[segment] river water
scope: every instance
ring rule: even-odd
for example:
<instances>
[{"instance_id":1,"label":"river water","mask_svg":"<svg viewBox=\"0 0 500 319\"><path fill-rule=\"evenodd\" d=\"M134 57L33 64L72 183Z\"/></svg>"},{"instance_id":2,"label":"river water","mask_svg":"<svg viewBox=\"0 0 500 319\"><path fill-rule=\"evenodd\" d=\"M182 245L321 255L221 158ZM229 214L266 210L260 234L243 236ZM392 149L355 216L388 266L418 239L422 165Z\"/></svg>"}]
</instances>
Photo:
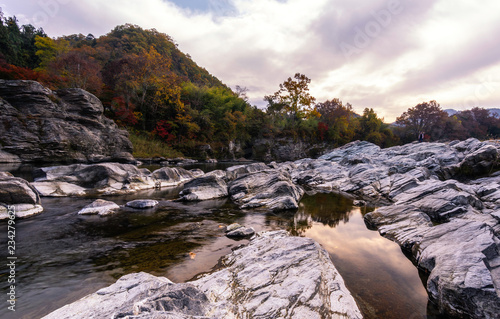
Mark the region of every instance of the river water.
<instances>
[{"instance_id":1,"label":"river water","mask_svg":"<svg viewBox=\"0 0 500 319\"><path fill-rule=\"evenodd\" d=\"M64 305L111 284L124 274L143 271L168 278L175 282L189 281L198 274L210 271L221 257L231 252L232 248L247 242L247 240L236 241L225 237L220 227L234 222L253 227L256 231L285 229L297 236L306 236L318 241L328 252L366 318L434 318L427 306L427 295L417 270L396 244L367 229L362 218L371 209L354 207L350 199L334 194L305 195L298 210L279 213L240 210L227 199L192 203L174 203L180 188L144 191L130 196L106 197L121 205L132 199L151 198L161 201L158 208L141 211L126 209L107 217L76 215L79 210L95 199L89 198L42 198L45 212L30 218L16 221L16 253L18 257L16 272L17 305L15 313L7 311L7 302L0 303L0 318L39 318ZM0 260L6 261L6 221L0 223L0 248ZM0 285L3 297L7 297L6 266L1 266Z\"/></svg>"}]
</instances>

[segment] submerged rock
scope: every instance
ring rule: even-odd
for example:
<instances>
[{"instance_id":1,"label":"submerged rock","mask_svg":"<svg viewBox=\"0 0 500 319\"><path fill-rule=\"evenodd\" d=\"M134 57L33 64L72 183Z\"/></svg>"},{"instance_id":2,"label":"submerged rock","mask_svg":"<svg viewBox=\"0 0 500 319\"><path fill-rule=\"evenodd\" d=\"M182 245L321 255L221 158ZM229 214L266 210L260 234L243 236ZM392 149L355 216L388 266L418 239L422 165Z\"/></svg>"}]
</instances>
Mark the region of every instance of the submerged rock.
<instances>
[{"instance_id":1,"label":"submerged rock","mask_svg":"<svg viewBox=\"0 0 500 319\"><path fill-rule=\"evenodd\" d=\"M140 200L135 200L127 202L125 206L138 209L143 209L152 208L158 205L158 201L154 200L144 199Z\"/></svg>"},{"instance_id":2,"label":"submerged rock","mask_svg":"<svg viewBox=\"0 0 500 319\"><path fill-rule=\"evenodd\" d=\"M5 172L0 172L0 220L9 218L9 210L15 212L16 217L21 218L37 214L43 211L38 193L27 181L21 178L14 177L12 174Z\"/></svg>"},{"instance_id":3,"label":"submerged rock","mask_svg":"<svg viewBox=\"0 0 500 319\"><path fill-rule=\"evenodd\" d=\"M290 237L283 231L261 233L245 247L236 250L221 260L225 268L188 283L174 284L166 278L153 276L145 273L130 274L123 277L114 284L63 307L44 317L44 319L95 318L161 318L312 318L362 318L360 311L330 259L328 253L318 244L311 239L300 237Z\"/></svg>"},{"instance_id":4,"label":"submerged rock","mask_svg":"<svg viewBox=\"0 0 500 319\"><path fill-rule=\"evenodd\" d=\"M104 216L109 215L115 213L120 207L120 206L113 202L100 199L95 200L95 201L81 209L78 213L80 215L99 214L97 215Z\"/></svg>"}]
</instances>

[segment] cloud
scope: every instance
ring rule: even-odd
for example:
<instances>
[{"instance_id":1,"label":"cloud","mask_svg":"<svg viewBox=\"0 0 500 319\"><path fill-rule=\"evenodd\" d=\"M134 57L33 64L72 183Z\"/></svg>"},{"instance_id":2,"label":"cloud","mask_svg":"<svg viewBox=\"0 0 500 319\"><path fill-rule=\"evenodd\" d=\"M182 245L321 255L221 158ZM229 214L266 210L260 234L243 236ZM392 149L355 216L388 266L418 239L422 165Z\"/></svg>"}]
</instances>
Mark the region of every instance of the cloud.
<instances>
[{"instance_id":1,"label":"cloud","mask_svg":"<svg viewBox=\"0 0 500 319\"><path fill-rule=\"evenodd\" d=\"M248 94L252 103L263 106L263 96L274 92L285 79L297 72L303 73L312 79L311 92L321 101L337 97L352 104L359 113L365 107L372 107L389 122L408 108L421 102L436 99L445 107L464 107L468 105L498 106L500 82L497 76L500 63L500 45L493 36L500 31L500 23L497 18L500 6L496 0L486 0L480 3L461 0L452 2L444 0L376 0L372 1L358 0L210 0L145 0L141 1L129 0L10 0L1 6L6 15L16 15L21 22L42 26L51 37L76 33L103 35L116 26L127 23L137 24L145 28L154 28L173 37L183 51L190 54L196 62L230 86L240 85L250 89Z\"/></svg>"}]
</instances>

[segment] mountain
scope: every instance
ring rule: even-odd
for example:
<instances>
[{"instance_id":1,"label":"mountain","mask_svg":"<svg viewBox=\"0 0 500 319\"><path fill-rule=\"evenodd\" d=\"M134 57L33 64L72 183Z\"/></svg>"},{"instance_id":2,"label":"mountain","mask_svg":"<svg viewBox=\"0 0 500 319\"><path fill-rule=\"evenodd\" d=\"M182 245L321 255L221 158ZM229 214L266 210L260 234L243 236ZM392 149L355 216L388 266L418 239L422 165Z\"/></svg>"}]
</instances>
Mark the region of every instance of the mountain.
<instances>
[{"instance_id":1,"label":"mountain","mask_svg":"<svg viewBox=\"0 0 500 319\"><path fill-rule=\"evenodd\" d=\"M493 116L500 117L500 109L498 108L486 108ZM444 111L449 115L447 116L452 116L464 110L457 111L459 110L451 109L445 109Z\"/></svg>"}]
</instances>

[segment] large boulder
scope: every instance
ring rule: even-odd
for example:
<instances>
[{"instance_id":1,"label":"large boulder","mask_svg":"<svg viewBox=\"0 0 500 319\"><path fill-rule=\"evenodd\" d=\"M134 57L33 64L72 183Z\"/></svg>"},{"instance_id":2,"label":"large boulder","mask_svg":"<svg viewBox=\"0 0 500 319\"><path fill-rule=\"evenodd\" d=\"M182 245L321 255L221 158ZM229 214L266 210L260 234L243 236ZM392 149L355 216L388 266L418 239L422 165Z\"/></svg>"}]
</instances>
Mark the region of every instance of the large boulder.
<instances>
[{"instance_id":1,"label":"large boulder","mask_svg":"<svg viewBox=\"0 0 500 319\"><path fill-rule=\"evenodd\" d=\"M298 208L298 204L304 193L301 187L295 185L287 175L277 170L267 170L241 176L233 181L229 185L229 194L232 200L238 204L242 208L256 208L256 207L268 209L273 211Z\"/></svg>"},{"instance_id":2,"label":"large boulder","mask_svg":"<svg viewBox=\"0 0 500 319\"><path fill-rule=\"evenodd\" d=\"M154 171L150 176L157 182L158 182L161 187L167 187L176 186L191 180L204 174L201 170L197 169L193 170L187 170L183 168L175 167L176 168L168 167L164 167Z\"/></svg>"},{"instance_id":3,"label":"large boulder","mask_svg":"<svg viewBox=\"0 0 500 319\"><path fill-rule=\"evenodd\" d=\"M42 212L43 208L40 202L40 198L37 191L24 179L15 177L11 174L7 172L0 172L0 219L5 219L9 218L9 211L14 212L17 218L27 217Z\"/></svg>"},{"instance_id":4,"label":"large boulder","mask_svg":"<svg viewBox=\"0 0 500 319\"><path fill-rule=\"evenodd\" d=\"M10 162L15 160L45 162L100 162L107 161L130 162L134 160L131 154L132 150L132 145L128 138L128 133L118 128L114 122L103 115L103 106L97 97L81 89L67 89L54 92L34 81L17 81L0 80L0 145L2 145L0 160Z\"/></svg>"},{"instance_id":5,"label":"large boulder","mask_svg":"<svg viewBox=\"0 0 500 319\"><path fill-rule=\"evenodd\" d=\"M260 233L246 246L236 250L222 259L223 269L188 283L174 284L168 279L143 273L126 275L110 286L63 307L44 317L44 319L95 318L276 318L362 318L360 311L330 259L328 254L319 244L308 238L288 236L284 231Z\"/></svg>"},{"instance_id":6,"label":"large boulder","mask_svg":"<svg viewBox=\"0 0 500 319\"><path fill-rule=\"evenodd\" d=\"M197 201L220 198L228 196L228 187L225 181L213 174L207 175L194 179L184 184L184 189L180 192L181 200L188 201Z\"/></svg>"}]
</instances>

